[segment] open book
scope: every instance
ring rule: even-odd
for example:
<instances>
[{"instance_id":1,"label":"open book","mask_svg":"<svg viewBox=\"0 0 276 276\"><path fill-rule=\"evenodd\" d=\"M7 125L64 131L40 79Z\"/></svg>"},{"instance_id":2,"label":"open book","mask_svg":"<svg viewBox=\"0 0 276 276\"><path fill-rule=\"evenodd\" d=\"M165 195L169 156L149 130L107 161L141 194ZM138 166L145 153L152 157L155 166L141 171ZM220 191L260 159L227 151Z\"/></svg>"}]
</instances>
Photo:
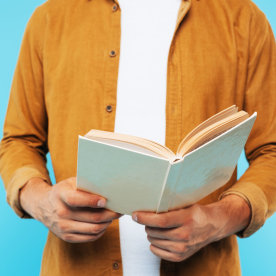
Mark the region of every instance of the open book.
<instances>
[{"instance_id":1,"label":"open book","mask_svg":"<svg viewBox=\"0 0 276 276\"><path fill-rule=\"evenodd\" d=\"M107 208L123 214L130 214L134 211L142 210L162 212L186 206L196 202L225 184L230 179L256 118L256 113L249 117L247 112L238 110L236 106L232 106L213 116L199 125L184 137L177 150L176 154L166 147L153 141L134 136L98 130L91 130L84 137L79 136L77 183L78 188L103 196L107 199Z\"/></svg>"}]
</instances>

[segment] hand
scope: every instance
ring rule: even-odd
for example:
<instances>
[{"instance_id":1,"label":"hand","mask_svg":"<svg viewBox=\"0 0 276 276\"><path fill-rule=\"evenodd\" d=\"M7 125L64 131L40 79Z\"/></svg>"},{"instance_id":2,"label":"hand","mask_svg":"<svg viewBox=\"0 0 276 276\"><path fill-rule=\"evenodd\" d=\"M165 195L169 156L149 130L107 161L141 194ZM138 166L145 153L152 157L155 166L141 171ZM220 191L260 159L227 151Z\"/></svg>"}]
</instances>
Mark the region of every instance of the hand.
<instances>
[{"instance_id":1,"label":"hand","mask_svg":"<svg viewBox=\"0 0 276 276\"><path fill-rule=\"evenodd\" d=\"M228 195L220 201L206 206L198 205L194 205L188 208L158 214L147 212L134 212L132 218L139 223L145 225L145 229L147 233L149 242L151 243L150 248L153 253L161 258L174 262L179 262L188 258L203 247L210 243L231 235L240 231L248 225L250 218L250 207L244 199L235 195Z\"/></svg>"},{"instance_id":2,"label":"hand","mask_svg":"<svg viewBox=\"0 0 276 276\"><path fill-rule=\"evenodd\" d=\"M21 205L23 209L36 219L40 221L51 231L57 236L66 242L77 243L95 241L103 235L106 229L114 219L120 218L120 214L102 208L106 205L106 200L100 196L85 192L76 190L76 178L70 178L60 182L52 186L49 185L41 179L37 178L33 178L27 183L21 191L20 196Z\"/></svg>"}]
</instances>

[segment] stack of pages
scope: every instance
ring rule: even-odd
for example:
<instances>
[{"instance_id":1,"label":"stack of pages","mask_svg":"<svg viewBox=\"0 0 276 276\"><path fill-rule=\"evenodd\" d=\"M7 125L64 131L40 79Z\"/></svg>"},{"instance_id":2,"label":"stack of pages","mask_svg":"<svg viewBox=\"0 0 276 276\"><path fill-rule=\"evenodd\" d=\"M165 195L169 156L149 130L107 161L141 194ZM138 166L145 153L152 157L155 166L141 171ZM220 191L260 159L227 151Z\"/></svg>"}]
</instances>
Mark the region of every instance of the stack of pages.
<instances>
[{"instance_id":1,"label":"stack of pages","mask_svg":"<svg viewBox=\"0 0 276 276\"><path fill-rule=\"evenodd\" d=\"M166 147L155 142L138 137L99 130L92 130L83 137L79 135L78 155L77 188L101 195L107 199L107 208L122 214L130 214L134 211L140 210L162 212L187 206L195 203L222 186L230 179L255 121L256 113L250 116L244 111L238 111L237 106L231 106L208 119L191 131L180 143L176 154Z\"/></svg>"}]
</instances>

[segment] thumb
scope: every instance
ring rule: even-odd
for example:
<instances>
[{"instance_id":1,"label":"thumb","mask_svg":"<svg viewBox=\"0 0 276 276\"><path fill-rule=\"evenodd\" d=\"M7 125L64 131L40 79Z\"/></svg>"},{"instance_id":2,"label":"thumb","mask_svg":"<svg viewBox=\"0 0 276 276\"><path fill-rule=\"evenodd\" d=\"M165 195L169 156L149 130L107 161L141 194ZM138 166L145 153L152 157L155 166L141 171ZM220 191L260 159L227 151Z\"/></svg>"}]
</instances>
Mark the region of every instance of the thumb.
<instances>
[{"instance_id":1,"label":"thumb","mask_svg":"<svg viewBox=\"0 0 276 276\"><path fill-rule=\"evenodd\" d=\"M83 191L79 190L70 190L63 193L62 193L61 197L65 204L66 204L71 207L81 207L100 208L104 208L106 205L106 199L98 195Z\"/></svg>"}]
</instances>

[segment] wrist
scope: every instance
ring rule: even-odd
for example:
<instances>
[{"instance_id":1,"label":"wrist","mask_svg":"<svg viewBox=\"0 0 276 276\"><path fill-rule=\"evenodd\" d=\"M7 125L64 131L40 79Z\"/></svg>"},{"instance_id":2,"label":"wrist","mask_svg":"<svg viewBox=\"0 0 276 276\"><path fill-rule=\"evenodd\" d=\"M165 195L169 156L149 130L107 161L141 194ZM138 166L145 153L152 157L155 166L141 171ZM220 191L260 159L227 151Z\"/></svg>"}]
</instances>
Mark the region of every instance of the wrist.
<instances>
[{"instance_id":1,"label":"wrist","mask_svg":"<svg viewBox=\"0 0 276 276\"><path fill-rule=\"evenodd\" d=\"M51 185L47 183L47 182L40 178L32 178L20 189L19 196L19 203L22 209L28 214L32 217L37 219L38 214L38 210L37 206L47 192L51 189Z\"/></svg>"},{"instance_id":2,"label":"wrist","mask_svg":"<svg viewBox=\"0 0 276 276\"><path fill-rule=\"evenodd\" d=\"M210 205L213 209L215 213L215 218L216 216L219 224L219 229L220 229L217 240L224 238L237 233L245 229L249 225L251 217L251 209L249 203L242 197L238 195L234 194L230 194L222 198L220 201L219 201Z\"/></svg>"}]
</instances>

